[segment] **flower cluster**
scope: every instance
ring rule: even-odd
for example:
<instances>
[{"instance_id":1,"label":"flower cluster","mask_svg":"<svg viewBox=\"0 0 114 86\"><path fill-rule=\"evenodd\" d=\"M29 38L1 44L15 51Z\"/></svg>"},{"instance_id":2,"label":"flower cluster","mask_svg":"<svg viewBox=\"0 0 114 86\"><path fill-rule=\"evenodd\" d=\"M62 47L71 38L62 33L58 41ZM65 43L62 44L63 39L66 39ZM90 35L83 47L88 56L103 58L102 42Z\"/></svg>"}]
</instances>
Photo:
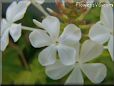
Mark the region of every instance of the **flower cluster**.
<instances>
[{"instance_id":1,"label":"flower cluster","mask_svg":"<svg viewBox=\"0 0 114 86\"><path fill-rule=\"evenodd\" d=\"M44 12L44 10L39 7L38 8L47 16L41 21L43 22L40 22L35 19L33 19L33 23L37 26L43 29L34 29L29 27L25 27L20 24L22 23L17 24L15 22L23 18L30 3L34 4L36 7L36 3L38 3L38 5L43 4L44 0L29 0L31 1L24 0L26 1L13 2L8 8L6 12L6 18L1 20L1 40L0 38L1 45L1 49L3 52L6 48L8 44L9 40L9 33L14 41L15 42L17 42L21 35L22 29L25 30L30 30L32 31L29 36L29 38L31 45L35 48L39 48L46 47L39 53L38 57L38 61L39 61L41 65L45 67L45 71L48 77L49 77L54 80L60 79L66 75L71 72L71 73L68 78L65 82L65 84L84 84L84 80L83 77L82 72L86 75L91 82L97 84L102 82L106 76L107 72L107 69L105 65L101 63L92 63L91 60L93 60L99 56L103 53L104 47L108 50L113 61L114 61L113 48L114 33L113 28L114 30L113 23L114 18L113 15L113 8L110 6L106 7L102 6L101 11L100 20L90 28L88 37L90 38L86 40L83 43L79 41L82 39L83 32L82 34L81 28L80 28L76 25L72 23L66 25L63 31L62 32L60 27L61 23L59 19L57 17L49 15L48 13ZM73 0L66 0L69 4L73 3ZM90 4L94 2L94 0L90 0ZM106 3L110 3L108 2L110 1L106 0ZM51 9L47 9L53 13ZM89 0L87 0L87 3L89 3Z\"/></svg>"},{"instance_id":2,"label":"flower cluster","mask_svg":"<svg viewBox=\"0 0 114 86\"><path fill-rule=\"evenodd\" d=\"M20 37L21 35L21 22L20 24L16 24L15 22L23 18L28 6L29 6L30 2L26 1L22 1L18 3L17 2L13 2L8 8L6 14L6 19L2 19L1 22L1 50L4 51L7 46L9 41L9 36L8 38L9 32L12 37L15 43Z\"/></svg>"}]
</instances>

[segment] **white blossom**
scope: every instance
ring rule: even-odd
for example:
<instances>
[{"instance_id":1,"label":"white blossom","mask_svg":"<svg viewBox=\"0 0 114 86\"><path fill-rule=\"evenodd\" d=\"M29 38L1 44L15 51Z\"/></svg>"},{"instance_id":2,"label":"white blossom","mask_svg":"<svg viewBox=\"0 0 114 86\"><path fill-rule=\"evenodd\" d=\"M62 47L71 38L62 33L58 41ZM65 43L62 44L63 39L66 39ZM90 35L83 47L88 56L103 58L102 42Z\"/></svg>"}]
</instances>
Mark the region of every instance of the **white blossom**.
<instances>
[{"instance_id":1,"label":"white blossom","mask_svg":"<svg viewBox=\"0 0 114 86\"><path fill-rule=\"evenodd\" d=\"M77 60L75 64L73 65L71 65L67 66L63 64L59 61L58 60L55 64L47 66L46 67L46 71L45 71L48 77L50 77L52 79L56 80L61 78L70 73L70 75L69 75L67 80L66 80L65 84L84 84L84 80L83 77L82 72L87 76L90 81L96 84L97 84L103 81L106 76L107 69L106 68L104 64L100 63L95 63L89 62L99 56L102 52L103 51L103 47L102 45L90 40L88 40L84 42L80 50L80 45L79 43L75 44L77 45L73 47L75 47L77 51L77 55L76 56Z\"/></svg>"},{"instance_id":2,"label":"white blossom","mask_svg":"<svg viewBox=\"0 0 114 86\"><path fill-rule=\"evenodd\" d=\"M32 3L33 2L38 4L42 4L46 1L44 0L23 0L26 1L30 1Z\"/></svg>"},{"instance_id":3,"label":"white blossom","mask_svg":"<svg viewBox=\"0 0 114 86\"><path fill-rule=\"evenodd\" d=\"M43 4L45 0L35 0L37 3L42 4Z\"/></svg>"},{"instance_id":4,"label":"white blossom","mask_svg":"<svg viewBox=\"0 0 114 86\"><path fill-rule=\"evenodd\" d=\"M42 51L40 52L39 57L39 59L38 57L40 63L44 66L51 65L49 64L54 64L56 62L57 56L57 52L58 54L58 55L60 59L60 60L63 64L68 65L74 64L76 60L75 56L76 54L76 50L72 47L75 43L79 41L81 37L81 32L79 28L73 24L71 24L67 25L64 29L64 31L60 36L60 24L59 20L56 17L50 16L46 17L42 22L42 23L39 22L35 20L33 20L36 25L45 29L45 30L41 31L43 30L38 30L38 31L36 30L32 32L31 33L29 37L30 41L33 47L34 46L35 48L48 47L46 48Z\"/></svg>"},{"instance_id":5,"label":"white blossom","mask_svg":"<svg viewBox=\"0 0 114 86\"><path fill-rule=\"evenodd\" d=\"M101 14L100 21L96 23L96 24L92 26L89 32L89 36L91 40L97 41L99 43L103 44L107 42L108 42L108 49L112 58L113 62L114 61L113 48L114 33L113 29L114 31L113 23L114 25L113 19L114 21L113 13L114 15L113 11L113 7L112 9L111 5L107 5L109 6L102 6L101 10Z\"/></svg>"},{"instance_id":6,"label":"white blossom","mask_svg":"<svg viewBox=\"0 0 114 86\"><path fill-rule=\"evenodd\" d=\"M21 34L21 24L16 24L15 22L23 18L24 15L26 11L28 6L29 6L30 2L26 1L28 2L24 1L22 1L18 2L18 3L14 1L8 8L6 12L6 19L2 19L1 22L1 40L0 38L1 46L1 50L4 51L7 46L9 42L9 34L10 34L14 41L15 42L20 38Z\"/></svg>"}]
</instances>

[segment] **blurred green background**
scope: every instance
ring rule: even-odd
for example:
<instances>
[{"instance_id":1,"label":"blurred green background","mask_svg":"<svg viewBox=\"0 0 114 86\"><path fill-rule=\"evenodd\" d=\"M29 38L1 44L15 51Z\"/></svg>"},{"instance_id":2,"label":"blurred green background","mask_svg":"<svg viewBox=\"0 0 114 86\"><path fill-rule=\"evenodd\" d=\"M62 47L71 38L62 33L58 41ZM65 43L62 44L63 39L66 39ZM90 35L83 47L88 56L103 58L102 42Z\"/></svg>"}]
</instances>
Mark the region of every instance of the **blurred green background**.
<instances>
[{"instance_id":1,"label":"blurred green background","mask_svg":"<svg viewBox=\"0 0 114 86\"><path fill-rule=\"evenodd\" d=\"M59 80L53 80L47 77L45 73L44 67L39 64L38 61L38 56L39 52L44 48L40 49L36 49L32 47L29 41L28 37L30 32L28 31L23 31L21 37L17 43L14 43L10 36L10 42L7 48L3 53L2 59L3 71L2 77L3 79L2 84L33 84L31 85L38 84L63 84L65 80L66 80L68 76L66 76L63 78ZM107 70L107 75L103 82L100 84L114 84L114 62L111 61L111 58L108 52L109 51L104 51L104 53L100 56L91 62L98 62L103 63L106 65L108 72ZM20 22L23 24L21 25L37 28L33 23L32 20L34 18L40 21L44 18L43 17L42 15L37 9L32 6L30 6L27 11L24 18L16 23ZM98 21L100 17L100 8L98 7L94 7L96 8L92 8L91 10L85 18L86 21L88 21L88 23L92 23L92 24ZM6 17L5 16L6 9L9 4L3 4L2 13L2 17ZM84 76L85 84L92 84L85 75ZM42 6L47 7L53 7L54 10L55 6L54 4L45 4ZM81 27L83 33L88 33L88 28L84 29L86 28ZM65 24L63 23L61 23L61 28L64 28ZM26 59L26 62L23 62L23 57L25 61Z\"/></svg>"}]
</instances>

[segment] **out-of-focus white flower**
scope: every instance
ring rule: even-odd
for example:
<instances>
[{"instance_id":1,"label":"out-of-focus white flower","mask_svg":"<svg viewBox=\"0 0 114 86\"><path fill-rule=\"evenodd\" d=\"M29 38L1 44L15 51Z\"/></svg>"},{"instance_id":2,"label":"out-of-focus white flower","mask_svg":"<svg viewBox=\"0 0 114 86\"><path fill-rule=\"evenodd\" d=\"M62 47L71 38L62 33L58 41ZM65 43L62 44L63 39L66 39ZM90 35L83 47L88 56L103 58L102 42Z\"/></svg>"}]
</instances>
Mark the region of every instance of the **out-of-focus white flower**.
<instances>
[{"instance_id":1,"label":"out-of-focus white flower","mask_svg":"<svg viewBox=\"0 0 114 86\"><path fill-rule=\"evenodd\" d=\"M83 77L82 72L87 76L90 81L96 84L101 83L99 82L103 81L106 76L107 69L106 68L104 64L100 63L91 63L90 61L97 57L101 54L103 50L103 46L100 44L94 42L90 40L86 40L88 41L85 41L81 48L81 51L80 48L80 44L77 44L76 48L77 54L76 59L78 56L78 58L77 62L73 65L69 65L69 66L64 65L59 61L58 60L55 64L47 66L46 67L46 71L45 71L48 77L50 77L52 79L56 80L61 78L70 73L68 72L72 72L71 73L68 77L68 78L65 83L66 84L84 84L84 80Z\"/></svg>"},{"instance_id":2,"label":"out-of-focus white flower","mask_svg":"<svg viewBox=\"0 0 114 86\"><path fill-rule=\"evenodd\" d=\"M9 42L9 34L10 34L14 41L15 42L20 38L21 34L21 24L19 24L13 23L23 18L24 15L26 11L28 6L29 6L30 2L26 1L28 2L24 1L19 1L21 2L16 3L18 2L13 2L8 8L6 12L6 19L2 19L1 22L1 40L0 38L1 44L1 50L4 51L7 46Z\"/></svg>"},{"instance_id":3,"label":"out-of-focus white flower","mask_svg":"<svg viewBox=\"0 0 114 86\"><path fill-rule=\"evenodd\" d=\"M35 0L37 3L42 4L43 4L45 0Z\"/></svg>"},{"instance_id":4,"label":"out-of-focus white flower","mask_svg":"<svg viewBox=\"0 0 114 86\"><path fill-rule=\"evenodd\" d=\"M77 41L78 43L81 37L81 32L79 28L73 24L70 24L65 27L64 31L59 38L60 30L60 24L59 20L56 17L50 16L46 17L42 22L42 23L39 22L35 20L33 20L36 25L45 29L45 31L39 30L38 31L36 30L32 32L31 33L29 37L31 43L33 47L38 48L39 48L43 47L48 46L47 48L40 52L39 57L39 62L44 66L51 65L49 64L54 64L57 58L57 53L58 51L58 56L59 56L62 63L66 65L70 65L75 63L76 59L75 57L76 53L76 50L72 47Z\"/></svg>"},{"instance_id":5,"label":"out-of-focus white flower","mask_svg":"<svg viewBox=\"0 0 114 86\"><path fill-rule=\"evenodd\" d=\"M28 1L33 2L38 4L42 4L46 1L44 0L30 0ZM27 1L29 0L25 0Z\"/></svg>"},{"instance_id":6,"label":"out-of-focus white flower","mask_svg":"<svg viewBox=\"0 0 114 86\"><path fill-rule=\"evenodd\" d=\"M107 5L109 6L102 6L101 11L101 18L99 22L98 22L94 25L92 27L89 32L89 36L91 40L97 41L98 43L105 44L103 43L108 42L108 49L112 58L113 62L114 61L113 48L114 33L113 29L114 31L113 23L114 25L113 19L114 21L113 12L113 7L112 9L111 5Z\"/></svg>"}]
</instances>

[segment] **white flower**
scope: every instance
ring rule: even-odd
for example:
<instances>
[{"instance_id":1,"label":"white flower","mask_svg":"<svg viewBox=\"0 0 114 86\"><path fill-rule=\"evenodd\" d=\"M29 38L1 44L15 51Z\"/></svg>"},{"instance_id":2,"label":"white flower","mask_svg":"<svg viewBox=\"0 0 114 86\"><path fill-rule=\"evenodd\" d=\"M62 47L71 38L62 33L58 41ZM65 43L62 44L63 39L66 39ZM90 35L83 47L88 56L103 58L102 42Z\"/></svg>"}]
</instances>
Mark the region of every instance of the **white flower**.
<instances>
[{"instance_id":1,"label":"white flower","mask_svg":"<svg viewBox=\"0 0 114 86\"><path fill-rule=\"evenodd\" d=\"M12 3L8 8L6 12L6 19L2 19L1 22L1 40L0 38L1 44L1 50L4 51L7 46L9 42L9 34L10 34L14 41L15 42L20 38L21 34L21 24L19 24L13 23L23 18L24 15L26 11L28 6L29 6L30 2L20 1L19 3L15 2Z\"/></svg>"},{"instance_id":2,"label":"white flower","mask_svg":"<svg viewBox=\"0 0 114 86\"><path fill-rule=\"evenodd\" d=\"M49 64L54 64L57 58L56 59L57 55L57 51L58 52L58 56L59 56L62 63L66 65L70 65L75 63L76 60L75 57L76 52L74 48L69 46L72 46L77 42L79 41L81 37L81 33L80 29L73 24L70 24L65 27L64 31L60 37L59 38L60 30L60 24L59 20L56 17L50 16L46 17L42 22L42 23L37 22L39 21L34 20L34 23L38 26L42 27L47 31L42 31L40 30L36 31L36 30L32 32L31 33L29 37L31 43L35 48L39 48L43 47L48 46L47 48L40 52L39 57L39 62L44 66L51 65Z\"/></svg>"},{"instance_id":3,"label":"white flower","mask_svg":"<svg viewBox=\"0 0 114 86\"><path fill-rule=\"evenodd\" d=\"M113 62L114 61L113 48L114 33L113 29L114 30L113 24L114 24L113 20L114 20L113 13L113 9L110 4L109 6L108 6L102 6L101 11L101 18L99 22L98 22L94 25L92 27L89 32L89 36L91 40L97 41L99 43L103 44L107 42L108 42L108 49L112 58Z\"/></svg>"},{"instance_id":4,"label":"white flower","mask_svg":"<svg viewBox=\"0 0 114 86\"><path fill-rule=\"evenodd\" d=\"M44 0L30 0L30 2L33 2L38 4L42 4L46 1ZM29 0L25 0L27 1Z\"/></svg>"},{"instance_id":5,"label":"white flower","mask_svg":"<svg viewBox=\"0 0 114 86\"><path fill-rule=\"evenodd\" d=\"M106 76L107 69L106 68L104 64L100 63L91 63L90 61L97 57L101 54L103 50L103 46L100 44L94 42L90 40L86 40L88 41L85 41L81 48L81 50L78 48L80 48L80 44L78 44L76 45L76 49L78 53L76 57L77 58L78 56L78 58L77 62L73 65L69 65L69 66L64 65L59 61L58 60L55 64L47 66L46 67L46 71L45 71L48 77L50 77L50 78L55 80L59 79L63 77L71 72L71 73L65 83L66 84L84 84L84 80L83 77L82 72L87 76L90 81L96 84L101 83L99 82L103 81Z\"/></svg>"},{"instance_id":6,"label":"white flower","mask_svg":"<svg viewBox=\"0 0 114 86\"><path fill-rule=\"evenodd\" d=\"M35 0L37 3L42 4L43 4L45 0Z\"/></svg>"}]
</instances>

